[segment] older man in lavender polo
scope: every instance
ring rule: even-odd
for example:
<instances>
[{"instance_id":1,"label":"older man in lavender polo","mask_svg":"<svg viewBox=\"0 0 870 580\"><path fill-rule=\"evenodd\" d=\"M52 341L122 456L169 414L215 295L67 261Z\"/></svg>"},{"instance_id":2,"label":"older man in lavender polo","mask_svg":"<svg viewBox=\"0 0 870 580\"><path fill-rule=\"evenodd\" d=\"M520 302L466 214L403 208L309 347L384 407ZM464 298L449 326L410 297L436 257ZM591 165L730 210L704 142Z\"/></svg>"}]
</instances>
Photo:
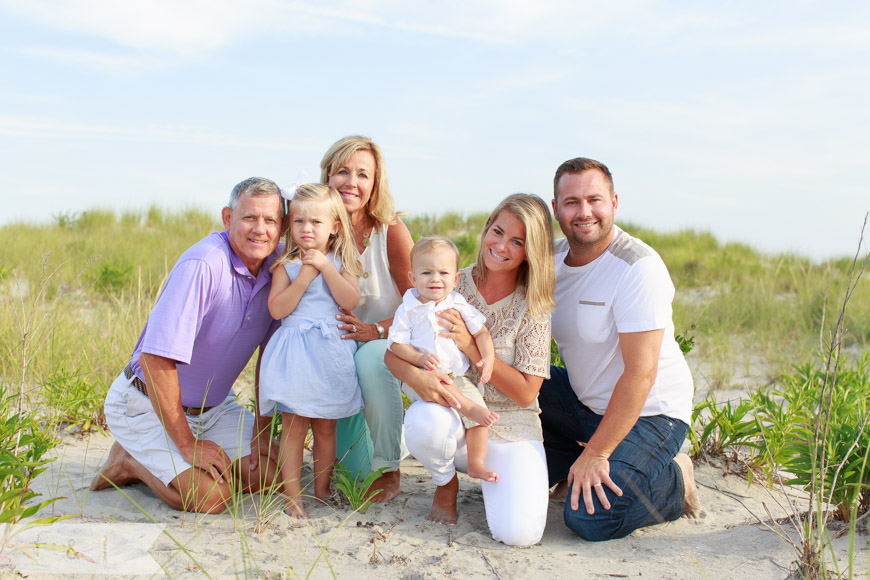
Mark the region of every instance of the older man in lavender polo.
<instances>
[{"instance_id":1,"label":"older man in lavender polo","mask_svg":"<svg viewBox=\"0 0 870 580\"><path fill-rule=\"evenodd\" d=\"M116 440L106 462L91 484L92 491L142 481L169 506L179 510L214 513L224 510L231 495L230 478L239 478L243 489L254 493L275 479L277 451L271 444L269 418L256 417L236 402L231 387L259 345L261 351L274 327L267 305L271 279L270 266L276 258L282 220L282 207L278 185L264 178L250 178L236 185L221 216L226 231L210 234L186 251L174 266L142 332L129 363L110 388L105 403L106 420Z\"/></svg>"}]
</instances>

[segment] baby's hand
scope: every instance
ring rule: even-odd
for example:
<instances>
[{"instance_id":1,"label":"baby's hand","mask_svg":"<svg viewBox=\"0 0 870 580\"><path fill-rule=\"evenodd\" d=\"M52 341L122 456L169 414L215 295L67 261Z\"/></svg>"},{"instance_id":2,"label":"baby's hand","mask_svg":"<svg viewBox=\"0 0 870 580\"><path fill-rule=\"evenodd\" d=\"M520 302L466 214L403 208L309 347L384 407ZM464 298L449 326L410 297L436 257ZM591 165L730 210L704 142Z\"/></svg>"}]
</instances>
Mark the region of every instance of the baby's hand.
<instances>
[{"instance_id":1,"label":"baby's hand","mask_svg":"<svg viewBox=\"0 0 870 580\"><path fill-rule=\"evenodd\" d=\"M480 384L486 384L490 381L492 374L494 363L494 357L490 357L482 358L476 365L480 370Z\"/></svg>"},{"instance_id":2,"label":"baby's hand","mask_svg":"<svg viewBox=\"0 0 870 580\"><path fill-rule=\"evenodd\" d=\"M425 368L427 370L435 370L440 362L439 356L432 354L422 354L418 360L418 366Z\"/></svg>"},{"instance_id":3,"label":"baby's hand","mask_svg":"<svg viewBox=\"0 0 870 580\"><path fill-rule=\"evenodd\" d=\"M319 271L323 272L323 268L327 266L329 262L325 255L321 251L314 249L306 250L301 258L303 265L310 265L314 267Z\"/></svg>"}]
</instances>

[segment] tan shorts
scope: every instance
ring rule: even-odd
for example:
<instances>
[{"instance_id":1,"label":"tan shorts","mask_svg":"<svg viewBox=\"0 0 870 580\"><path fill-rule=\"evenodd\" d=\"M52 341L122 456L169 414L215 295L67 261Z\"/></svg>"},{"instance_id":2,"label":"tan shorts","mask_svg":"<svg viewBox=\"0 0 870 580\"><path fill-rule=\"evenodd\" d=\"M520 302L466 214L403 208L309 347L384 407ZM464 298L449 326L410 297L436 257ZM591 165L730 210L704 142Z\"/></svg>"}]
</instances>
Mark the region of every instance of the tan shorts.
<instances>
[{"instance_id":1,"label":"tan shorts","mask_svg":"<svg viewBox=\"0 0 870 580\"><path fill-rule=\"evenodd\" d=\"M487 408L483 398L483 386L475 383L465 375L456 375L452 377L455 384L460 392L469 399L483 408ZM480 424L470 419L460 411L460 415L462 419L463 424L466 429L479 426Z\"/></svg>"},{"instance_id":2,"label":"tan shorts","mask_svg":"<svg viewBox=\"0 0 870 580\"><path fill-rule=\"evenodd\" d=\"M149 399L134 387L122 372L109 389L104 406L107 424L116 441L137 461L168 486L172 480L193 466L183 459L181 453L165 431ZM211 441L221 446L233 462L251 454L251 442L255 421L254 415L236 401L232 390L223 403L197 416L185 415L192 432L197 439Z\"/></svg>"}]
</instances>

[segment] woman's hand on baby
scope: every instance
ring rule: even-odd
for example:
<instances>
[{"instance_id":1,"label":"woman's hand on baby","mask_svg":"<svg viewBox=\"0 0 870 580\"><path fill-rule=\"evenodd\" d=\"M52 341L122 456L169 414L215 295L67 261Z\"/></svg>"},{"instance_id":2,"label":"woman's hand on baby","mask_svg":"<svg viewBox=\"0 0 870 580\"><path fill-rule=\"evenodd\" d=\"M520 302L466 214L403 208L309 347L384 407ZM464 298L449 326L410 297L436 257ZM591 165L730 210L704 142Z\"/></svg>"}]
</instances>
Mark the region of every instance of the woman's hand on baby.
<instances>
[{"instance_id":1,"label":"woman's hand on baby","mask_svg":"<svg viewBox=\"0 0 870 580\"><path fill-rule=\"evenodd\" d=\"M445 407L462 408L459 402L453 395L447 386L454 384L451 378L445 373L435 371L424 373L424 380L412 386L422 400L440 404Z\"/></svg>"},{"instance_id":2,"label":"woman's hand on baby","mask_svg":"<svg viewBox=\"0 0 870 580\"><path fill-rule=\"evenodd\" d=\"M310 265L316 268L317 270L322 272L323 268L327 266L329 262L325 255L320 251L315 249L311 249L305 251L301 258L303 265Z\"/></svg>"},{"instance_id":3,"label":"woman's hand on baby","mask_svg":"<svg viewBox=\"0 0 870 580\"><path fill-rule=\"evenodd\" d=\"M469 333L464 321L458 311L454 309L448 309L436 314L439 318L438 322L442 329L440 336L453 339L459 349L466 354L468 354L467 350L470 346L475 344L473 336Z\"/></svg>"}]
</instances>

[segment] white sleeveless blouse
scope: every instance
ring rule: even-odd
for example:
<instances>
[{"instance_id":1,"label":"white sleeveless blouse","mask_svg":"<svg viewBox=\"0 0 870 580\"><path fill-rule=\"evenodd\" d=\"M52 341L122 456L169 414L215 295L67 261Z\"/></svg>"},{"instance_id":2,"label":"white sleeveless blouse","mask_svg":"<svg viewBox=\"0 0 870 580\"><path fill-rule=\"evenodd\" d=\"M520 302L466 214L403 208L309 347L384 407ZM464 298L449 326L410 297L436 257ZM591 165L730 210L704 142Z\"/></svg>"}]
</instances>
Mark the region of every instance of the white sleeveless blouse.
<instances>
[{"instance_id":1,"label":"white sleeveless blouse","mask_svg":"<svg viewBox=\"0 0 870 580\"><path fill-rule=\"evenodd\" d=\"M365 273L359 278L360 294L359 306L352 312L365 323L370 324L393 317L402 300L399 290L391 275L387 253L387 225L382 225L380 229L373 229L369 240L369 244L360 255Z\"/></svg>"}]
</instances>

